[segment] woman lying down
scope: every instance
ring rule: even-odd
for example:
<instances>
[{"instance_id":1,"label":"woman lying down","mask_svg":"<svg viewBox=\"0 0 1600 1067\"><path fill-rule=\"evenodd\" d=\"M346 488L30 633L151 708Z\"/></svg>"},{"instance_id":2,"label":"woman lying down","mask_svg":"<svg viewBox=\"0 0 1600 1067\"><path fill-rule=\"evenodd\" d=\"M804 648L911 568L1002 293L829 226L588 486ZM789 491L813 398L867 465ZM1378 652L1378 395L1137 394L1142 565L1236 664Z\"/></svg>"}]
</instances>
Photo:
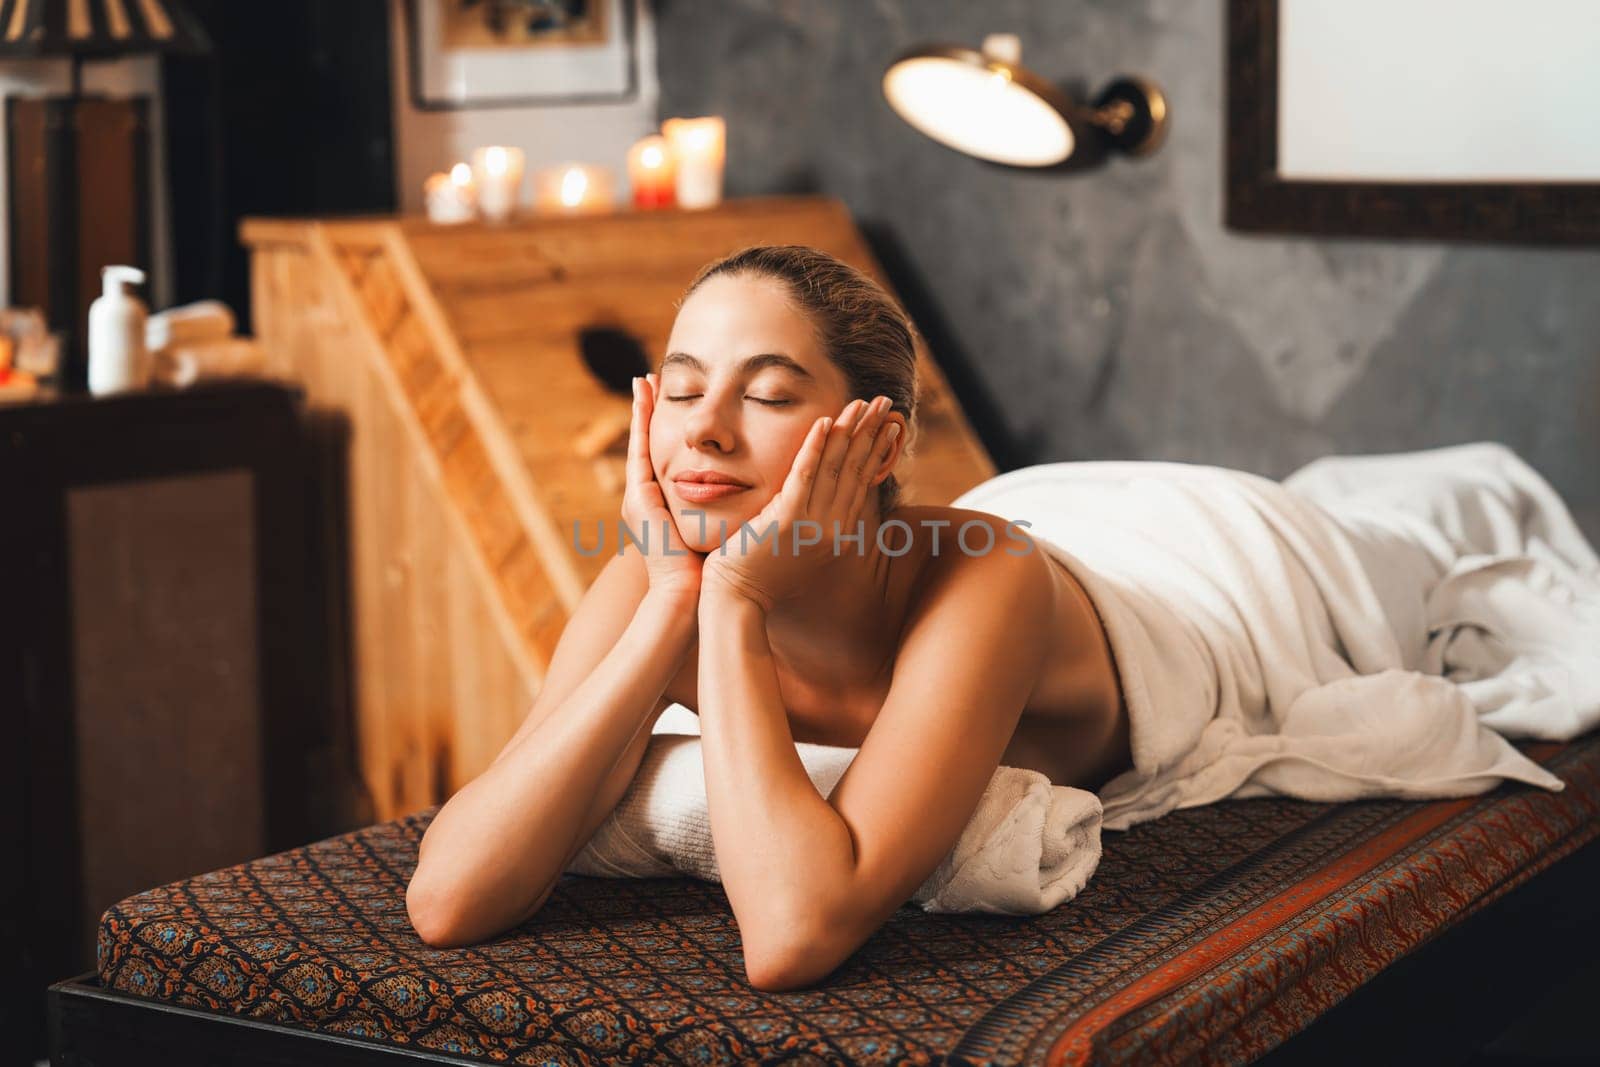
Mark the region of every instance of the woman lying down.
<instances>
[{"instance_id":1,"label":"woman lying down","mask_svg":"<svg viewBox=\"0 0 1600 1067\"><path fill-rule=\"evenodd\" d=\"M1508 778L1555 790L1564 783L1508 744L1507 736L1571 737L1600 720L1600 562L1549 485L1507 449L1487 443L1388 456L1327 457L1280 482L1225 468L1151 461L1048 463L998 475L945 506L902 504L893 471L916 439L917 375L912 323L870 278L820 251L790 245L748 248L703 268L682 300L659 372L636 380L619 545L567 624L534 707L493 764L440 808L423 838L406 905L417 934L436 947L478 943L531 918L630 787L661 715L675 704L697 713L715 861L740 930L747 976L757 989L786 990L818 982L859 948L949 854L998 767L1030 768L1059 786L1098 792L1110 830L1217 799L1276 793L1330 801L1373 795L1432 797L1484 792ZM797 741L859 749L826 798L806 774Z\"/></svg>"}]
</instances>

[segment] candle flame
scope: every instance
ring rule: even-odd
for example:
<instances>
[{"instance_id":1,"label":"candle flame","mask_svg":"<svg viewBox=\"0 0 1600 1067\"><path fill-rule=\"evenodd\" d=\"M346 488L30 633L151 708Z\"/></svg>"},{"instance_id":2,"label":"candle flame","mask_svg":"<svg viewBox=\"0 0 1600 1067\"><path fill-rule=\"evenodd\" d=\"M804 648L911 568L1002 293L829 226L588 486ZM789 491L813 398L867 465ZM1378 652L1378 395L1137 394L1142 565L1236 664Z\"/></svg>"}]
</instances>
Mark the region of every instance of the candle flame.
<instances>
[{"instance_id":1,"label":"candle flame","mask_svg":"<svg viewBox=\"0 0 1600 1067\"><path fill-rule=\"evenodd\" d=\"M589 183L588 178L581 168L571 167L564 173L561 182L560 198L563 205L567 207L575 207L582 204Z\"/></svg>"},{"instance_id":2,"label":"candle flame","mask_svg":"<svg viewBox=\"0 0 1600 1067\"><path fill-rule=\"evenodd\" d=\"M485 168L488 173L495 176L504 175L508 169L508 155L504 147L493 146L486 149L484 159Z\"/></svg>"},{"instance_id":3,"label":"candle flame","mask_svg":"<svg viewBox=\"0 0 1600 1067\"><path fill-rule=\"evenodd\" d=\"M700 118L674 118L663 121L662 128L668 142L682 154L695 155L721 154L725 125L721 117L709 116Z\"/></svg>"},{"instance_id":4,"label":"candle flame","mask_svg":"<svg viewBox=\"0 0 1600 1067\"><path fill-rule=\"evenodd\" d=\"M643 149L640 156L641 164L650 169L658 169L664 164L664 153L658 145L652 144Z\"/></svg>"},{"instance_id":5,"label":"candle flame","mask_svg":"<svg viewBox=\"0 0 1600 1067\"><path fill-rule=\"evenodd\" d=\"M458 162L450 169L449 178L452 183L459 187L464 187L472 183L472 173L470 165L464 162Z\"/></svg>"}]
</instances>

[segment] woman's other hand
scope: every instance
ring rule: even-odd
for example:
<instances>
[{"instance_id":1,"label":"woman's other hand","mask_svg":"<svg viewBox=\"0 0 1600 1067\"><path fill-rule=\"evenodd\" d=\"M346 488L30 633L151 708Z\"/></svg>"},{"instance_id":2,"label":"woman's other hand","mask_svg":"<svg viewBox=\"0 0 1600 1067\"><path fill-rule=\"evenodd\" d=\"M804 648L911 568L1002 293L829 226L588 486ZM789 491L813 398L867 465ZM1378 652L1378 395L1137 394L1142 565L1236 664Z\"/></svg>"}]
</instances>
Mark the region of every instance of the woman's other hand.
<instances>
[{"instance_id":1,"label":"woman's other hand","mask_svg":"<svg viewBox=\"0 0 1600 1067\"><path fill-rule=\"evenodd\" d=\"M650 424L654 411L657 381L655 374L633 378L633 404L628 449L622 519L635 538L648 547L644 553L650 590L685 598L690 606L698 603L704 556L690 549L681 537L654 472L649 452Z\"/></svg>"},{"instance_id":2,"label":"woman's other hand","mask_svg":"<svg viewBox=\"0 0 1600 1067\"><path fill-rule=\"evenodd\" d=\"M804 440L781 489L749 523L752 536L746 536L743 527L705 557L704 574L708 589L713 582L719 592L744 596L770 612L776 603L799 593L816 574L839 557L835 539L856 534L873 476L892 452L899 424L885 419L891 403L881 396L870 402L852 400L837 419L818 419ZM855 544L859 553L866 541L837 543ZM863 529L863 538L873 535Z\"/></svg>"}]
</instances>

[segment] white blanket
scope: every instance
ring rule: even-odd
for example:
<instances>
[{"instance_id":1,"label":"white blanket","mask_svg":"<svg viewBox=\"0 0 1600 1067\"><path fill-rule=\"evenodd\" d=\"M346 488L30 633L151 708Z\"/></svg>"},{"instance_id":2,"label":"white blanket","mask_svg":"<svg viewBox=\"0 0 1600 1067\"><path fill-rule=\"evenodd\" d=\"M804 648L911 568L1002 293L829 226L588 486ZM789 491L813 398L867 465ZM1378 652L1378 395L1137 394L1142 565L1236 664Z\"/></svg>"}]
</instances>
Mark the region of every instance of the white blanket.
<instances>
[{"instance_id":1,"label":"white blanket","mask_svg":"<svg viewBox=\"0 0 1600 1067\"><path fill-rule=\"evenodd\" d=\"M1270 793L1332 801L1378 796L1430 798L1479 794L1509 779L1557 791L1565 783L1511 747L1505 737L1570 738L1600 723L1600 561L1549 484L1507 448L1487 442L1417 452L1321 458L1279 483L1252 473L1158 460L1044 463L996 476L953 503L1018 520L1080 579L1105 623L1130 711L1133 767L1095 793L1050 783L1036 772L1001 766L959 842L914 898L928 911L1044 912L1078 893L1099 862L1101 828L1121 830L1179 808ZM697 737L691 712L662 717L634 786L568 870L613 877L687 874L717 880ZM802 759L822 795L830 793L856 750L799 744Z\"/></svg>"}]
</instances>

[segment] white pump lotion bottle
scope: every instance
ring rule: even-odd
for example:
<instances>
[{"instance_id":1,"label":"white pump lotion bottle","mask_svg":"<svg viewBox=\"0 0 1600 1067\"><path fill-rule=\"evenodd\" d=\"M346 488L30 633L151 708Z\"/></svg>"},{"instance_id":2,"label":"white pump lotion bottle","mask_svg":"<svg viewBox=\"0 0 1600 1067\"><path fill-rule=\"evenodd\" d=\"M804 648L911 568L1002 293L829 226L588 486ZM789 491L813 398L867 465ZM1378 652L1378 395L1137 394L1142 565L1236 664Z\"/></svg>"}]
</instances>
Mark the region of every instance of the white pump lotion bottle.
<instances>
[{"instance_id":1,"label":"white pump lotion bottle","mask_svg":"<svg viewBox=\"0 0 1600 1067\"><path fill-rule=\"evenodd\" d=\"M88 383L92 394L101 395L142 388L149 381L150 365L146 345L146 308L138 298L127 291L126 286L143 284L146 273L134 267L115 265L102 268L103 292L90 306L88 317Z\"/></svg>"}]
</instances>

